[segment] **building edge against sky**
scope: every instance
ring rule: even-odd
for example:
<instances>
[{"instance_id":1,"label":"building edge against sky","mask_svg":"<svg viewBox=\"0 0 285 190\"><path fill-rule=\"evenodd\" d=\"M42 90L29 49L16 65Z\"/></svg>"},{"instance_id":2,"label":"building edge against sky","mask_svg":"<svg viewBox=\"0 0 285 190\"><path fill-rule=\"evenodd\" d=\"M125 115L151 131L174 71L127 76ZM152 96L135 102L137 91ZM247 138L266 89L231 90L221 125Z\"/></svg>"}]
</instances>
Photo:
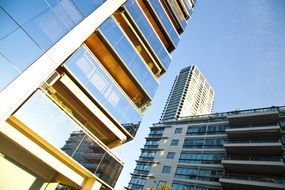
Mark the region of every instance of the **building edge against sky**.
<instances>
[{"instance_id":1,"label":"building edge against sky","mask_svg":"<svg viewBox=\"0 0 285 190\"><path fill-rule=\"evenodd\" d=\"M285 107L273 107L260 108L245 110L237 110L228 112L186 117L174 120L157 123L150 127L150 133L142 150L141 155L137 161L137 165L132 174L132 178L127 189L149 189L154 188L162 184L167 183L171 185L173 190L215 190L228 189L237 190L241 189L248 190L252 189L261 190L275 190L285 189L284 139L285 119Z\"/></svg>"},{"instance_id":2,"label":"building edge against sky","mask_svg":"<svg viewBox=\"0 0 285 190\"><path fill-rule=\"evenodd\" d=\"M180 34L184 31L196 1L184 0L177 1L173 0L105 0L90 2L79 0L43 1L45 0L16 2L6 1L0 1L0 12L1 22L4 27L0 34L0 104L0 171L0 189L53 189L59 184L85 189L113 189L124 163L112 153L111 149L121 145L134 137L142 117L142 113L152 99L159 84L158 79L167 69L171 60L170 54L176 47L180 39Z\"/></svg>"},{"instance_id":3,"label":"building edge against sky","mask_svg":"<svg viewBox=\"0 0 285 190\"><path fill-rule=\"evenodd\" d=\"M163 111L160 121L164 121L195 115L199 115L208 114L212 112L214 100L215 93L213 89L203 75L199 70L197 66L190 66L181 70L179 74L176 76L168 98Z\"/></svg>"}]
</instances>

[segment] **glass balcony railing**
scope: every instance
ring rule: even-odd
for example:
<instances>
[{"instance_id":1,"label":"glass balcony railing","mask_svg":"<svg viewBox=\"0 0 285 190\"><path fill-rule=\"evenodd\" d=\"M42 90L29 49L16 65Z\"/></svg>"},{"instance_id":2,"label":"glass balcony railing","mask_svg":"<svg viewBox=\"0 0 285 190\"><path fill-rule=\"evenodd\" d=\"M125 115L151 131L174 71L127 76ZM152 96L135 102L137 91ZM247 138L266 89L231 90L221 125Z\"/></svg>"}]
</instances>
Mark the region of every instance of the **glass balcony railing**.
<instances>
[{"instance_id":1,"label":"glass balcony railing","mask_svg":"<svg viewBox=\"0 0 285 190\"><path fill-rule=\"evenodd\" d=\"M278 126L278 127L280 126L275 123L270 123L272 124L259 124L253 125L255 124L249 125L231 125L226 127L229 129L244 128L249 128L264 127L269 127Z\"/></svg>"},{"instance_id":2,"label":"glass balcony railing","mask_svg":"<svg viewBox=\"0 0 285 190\"><path fill-rule=\"evenodd\" d=\"M186 8L189 15L191 16L193 11L192 7L192 3L191 5L189 0L182 0Z\"/></svg>"},{"instance_id":3,"label":"glass balcony railing","mask_svg":"<svg viewBox=\"0 0 285 190\"><path fill-rule=\"evenodd\" d=\"M279 156L268 156L270 157L262 156L232 156L228 157L224 157L223 160L231 160L248 161L264 161L277 162L281 162L285 159L283 157Z\"/></svg>"},{"instance_id":4,"label":"glass balcony railing","mask_svg":"<svg viewBox=\"0 0 285 190\"><path fill-rule=\"evenodd\" d=\"M159 147L159 145L144 145L144 148L147 148L154 149Z\"/></svg>"},{"instance_id":5,"label":"glass balcony railing","mask_svg":"<svg viewBox=\"0 0 285 190\"><path fill-rule=\"evenodd\" d=\"M229 144L234 143L232 144L238 143L236 144L241 143L239 144L247 143L251 144L258 143L279 143L283 142L279 139L252 139L248 140L244 139L236 139L234 140L225 140L225 144Z\"/></svg>"},{"instance_id":6,"label":"glass balcony railing","mask_svg":"<svg viewBox=\"0 0 285 190\"><path fill-rule=\"evenodd\" d=\"M76 78L83 87L85 87L92 96L115 118L122 124L127 123L138 123L141 121L142 117L139 112L123 92L119 88L111 78L104 70L95 59L85 48L81 47L66 61L64 65L72 75Z\"/></svg>"},{"instance_id":7,"label":"glass balcony railing","mask_svg":"<svg viewBox=\"0 0 285 190\"><path fill-rule=\"evenodd\" d=\"M163 26L165 31L168 35L171 41L174 45L176 48L178 44L180 39L179 35L176 30L169 18L162 5L160 1L158 0L148 0L150 1L145 1L147 2L152 6L153 10L154 11L161 22Z\"/></svg>"},{"instance_id":8,"label":"glass balcony railing","mask_svg":"<svg viewBox=\"0 0 285 190\"><path fill-rule=\"evenodd\" d=\"M111 186L114 187L115 184L123 167L122 162L117 159L101 142L91 137L83 131L81 127L59 107L48 97L40 90L37 90L20 108L13 116L19 121L28 127L34 132L50 144L59 149L62 149L65 153L84 166L89 164L93 164L93 168L85 167L88 169L98 177ZM97 148L90 148L90 145ZM89 160L86 156L87 153L89 156ZM90 162L90 156L92 158Z\"/></svg>"},{"instance_id":9,"label":"glass balcony railing","mask_svg":"<svg viewBox=\"0 0 285 190\"><path fill-rule=\"evenodd\" d=\"M151 73L152 73L141 57L140 57L135 48L130 42L118 25L118 23L111 17L109 17L98 29L104 37L106 41L110 44L111 48L114 49L115 53L121 58L126 67L130 70L133 75L138 81L138 82L152 99L158 87L158 83L155 78Z\"/></svg>"},{"instance_id":10,"label":"glass balcony railing","mask_svg":"<svg viewBox=\"0 0 285 190\"><path fill-rule=\"evenodd\" d=\"M179 24L183 30L184 31L186 27L187 23L187 22L179 6L177 1L175 0L167 0L168 4L170 7L170 8L175 16Z\"/></svg>"},{"instance_id":11,"label":"glass balcony railing","mask_svg":"<svg viewBox=\"0 0 285 190\"><path fill-rule=\"evenodd\" d=\"M256 113L262 113L279 111L280 110L278 109L283 107L279 107L271 106L273 107L261 108L256 109L242 110L238 110L230 112L228 112L228 114L229 116L234 115L242 115Z\"/></svg>"},{"instance_id":12,"label":"glass balcony railing","mask_svg":"<svg viewBox=\"0 0 285 190\"><path fill-rule=\"evenodd\" d=\"M233 174L226 174L221 176L221 177L227 179L239 180L243 180L255 182L261 182L277 184L284 184L285 186L285 179L280 177L260 176L241 175Z\"/></svg>"},{"instance_id":13,"label":"glass balcony railing","mask_svg":"<svg viewBox=\"0 0 285 190\"><path fill-rule=\"evenodd\" d=\"M139 159L139 161L153 161L154 159L154 157L144 157L140 156Z\"/></svg>"},{"instance_id":14,"label":"glass balcony railing","mask_svg":"<svg viewBox=\"0 0 285 190\"><path fill-rule=\"evenodd\" d=\"M135 23L142 34L149 44L152 50L155 54L166 70L168 67L170 63L171 59L171 57L157 35L149 22L146 17L145 17L143 12L138 4L135 0L128 0L124 5L124 7L127 12L131 17Z\"/></svg>"}]
</instances>

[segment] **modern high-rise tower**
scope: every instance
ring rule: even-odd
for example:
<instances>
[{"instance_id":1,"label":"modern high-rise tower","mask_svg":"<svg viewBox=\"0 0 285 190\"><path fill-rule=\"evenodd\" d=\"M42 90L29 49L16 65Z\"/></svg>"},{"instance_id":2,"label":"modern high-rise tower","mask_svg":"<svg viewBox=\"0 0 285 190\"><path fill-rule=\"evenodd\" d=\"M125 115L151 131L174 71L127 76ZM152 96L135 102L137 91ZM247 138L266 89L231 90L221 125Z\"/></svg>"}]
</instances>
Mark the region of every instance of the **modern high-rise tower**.
<instances>
[{"instance_id":1,"label":"modern high-rise tower","mask_svg":"<svg viewBox=\"0 0 285 190\"><path fill-rule=\"evenodd\" d=\"M164 109L160 121L165 121L193 115L200 115L207 114L211 113L213 105L215 93L214 91L205 78L196 66L189 66L189 67L182 69L176 77L172 88L168 98Z\"/></svg>"},{"instance_id":2,"label":"modern high-rise tower","mask_svg":"<svg viewBox=\"0 0 285 190\"><path fill-rule=\"evenodd\" d=\"M246 110L242 110L181 118L175 121L168 121L155 124L150 128L150 133L143 148L130 182L127 189L140 189L149 190L158 186L163 183L167 183L171 185L173 190L272 190L280 190L285 189L284 139L285 137L285 107L276 107L271 107Z\"/></svg>"},{"instance_id":3,"label":"modern high-rise tower","mask_svg":"<svg viewBox=\"0 0 285 190\"><path fill-rule=\"evenodd\" d=\"M111 149L133 139L142 117L142 113L152 99L158 87L158 79L167 69L171 60L170 54L176 47L191 15L195 1L185 0L31 0L24 1L17 0L0 0L0 20L1 24L0 37L0 160L0 189L10 190L19 189L53 189L57 186L69 186L82 189L113 189L124 163L112 153Z\"/></svg>"}]
</instances>

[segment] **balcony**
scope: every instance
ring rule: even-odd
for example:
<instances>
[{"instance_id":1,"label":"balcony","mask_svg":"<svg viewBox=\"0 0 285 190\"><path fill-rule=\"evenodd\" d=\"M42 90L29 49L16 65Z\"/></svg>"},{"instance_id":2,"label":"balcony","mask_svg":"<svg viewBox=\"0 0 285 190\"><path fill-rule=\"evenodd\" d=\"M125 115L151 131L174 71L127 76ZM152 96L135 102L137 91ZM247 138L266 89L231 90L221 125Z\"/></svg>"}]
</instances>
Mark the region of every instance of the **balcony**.
<instances>
[{"instance_id":1,"label":"balcony","mask_svg":"<svg viewBox=\"0 0 285 190\"><path fill-rule=\"evenodd\" d=\"M123 10L119 9L113 15L116 20L119 24L123 31L125 32L129 39L136 48L137 52L141 55L145 62L156 77L158 77L163 73L161 73L163 69L159 64L155 57L155 55L153 54L148 46L148 44L144 42L143 36L140 35L140 32L134 25Z\"/></svg>"},{"instance_id":2,"label":"balcony","mask_svg":"<svg viewBox=\"0 0 285 190\"><path fill-rule=\"evenodd\" d=\"M280 190L285 189L285 179L283 178L273 178L269 177L253 176L233 175L224 175L220 177L219 182L223 185L223 189L238 190Z\"/></svg>"},{"instance_id":3,"label":"balcony","mask_svg":"<svg viewBox=\"0 0 285 190\"><path fill-rule=\"evenodd\" d=\"M140 5L142 9L147 16L152 25L158 34L161 40L165 46L168 50L170 52L176 48L180 39L179 35L176 30L174 26L169 18L160 1L161 0L139 0L138 2Z\"/></svg>"},{"instance_id":4,"label":"balcony","mask_svg":"<svg viewBox=\"0 0 285 190\"><path fill-rule=\"evenodd\" d=\"M267 124L265 125L233 125L227 128L225 131L229 139L236 138L264 138L281 137L281 130L280 125L274 124Z\"/></svg>"},{"instance_id":5,"label":"balcony","mask_svg":"<svg viewBox=\"0 0 285 190\"><path fill-rule=\"evenodd\" d=\"M228 171L238 173L248 173L261 174L276 175L280 175L285 173L285 167L283 158L280 156L271 156L267 157L263 156L251 156L253 157L245 156L230 156L232 157L227 157L223 158L222 163L226 171Z\"/></svg>"},{"instance_id":6,"label":"balcony","mask_svg":"<svg viewBox=\"0 0 285 190\"><path fill-rule=\"evenodd\" d=\"M162 69L162 74L166 71L169 66L171 59L171 57L169 53L160 39L150 22L145 15L145 14L140 6L136 0L129 0L122 6L128 18L139 32L139 34L147 45L155 57Z\"/></svg>"},{"instance_id":7,"label":"balcony","mask_svg":"<svg viewBox=\"0 0 285 190\"><path fill-rule=\"evenodd\" d=\"M123 167L122 163L118 158L114 156L104 143L98 139L96 136L86 129L83 130L82 126L71 116L69 115L67 107L61 108L48 96L40 90L37 90L9 119L12 125L22 129L25 133L29 135L29 138L38 143L52 154L57 159L65 164L70 168L76 171L81 170L86 172L90 171L89 176L92 172L97 178L99 178L108 186L114 187L118 177ZM90 170L90 168L84 168L84 165L80 165L80 164L84 158L82 153L89 153L89 156L96 155L98 167L94 170ZM96 147L96 149L90 149L88 145ZM69 137L73 139L72 141L68 141ZM102 155L100 160L98 154ZM95 158L91 161L94 162Z\"/></svg>"},{"instance_id":8,"label":"balcony","mask_svg":"<svg viewBox=\"0 0 285 190\"><path fill-rule=\"evenodd\" d=\"M179 2L183 10L184 15L186 18L187 19L191 18L192 12L193 12L192 5L191 1L187 0L179 0Z\"/></svg>"},{"instance_id":9,"label":"balcony","mask_svg":"<svg viewBox=\"0 0 285 190\"><path fill-rule=\"evenodd\" d=\"M116 81L129 97L137 106L139 108L152 99L156 91L158 86L158 82L153 74L150 69L139 54L134 45L130 41L119 25L113 17L109 17L97 30L97 32L91 35L85 42L88 47L104 67Z\"/></svg>"},{"instance_id":10,"label":"balcony","mask_svg":"<svg viewBox=\"0 0 285 190\"><path fill-rule=\"evenodd\" d=\"M269 108L253 109L249 110L237 111L230 112L228 116L227 117L230 124L262 124L270 122L273 123L277 123L279 119L279 113L278 108L274 107Z\"/></svg>"},{"instance_id":11,"label":"balcony","mask_svg":"<svg viewBox=\"0 0 285 190\"><path fill-rule=\"evenodd\" d=\"M72 115L98 136L103 142L114 139L115 140L105 143L108 144L112 144L117 139L113 137L124 133L129 138L133 137L122 124L127 123L131 123L138 124L141 120L142 116L136 105L133 103L98 61L86 47L82 46L64 63L62 68L57 72L61 73L61 78L52 85L52 90L49 86L50 93L64 104L64 107L71 111ZM123 141L125 140L121 139L119 140Z\"/></svg>"},{"instance_id":12,"label":"balcony","mask_svg":"<svg viewBox=\"0 0 285 190\"><path fill-rule=\"evenodd\" d=\"M282 155L284 151L282 142L278 139L264 139L246 140L241 139L243 140L236 139L238 140L229 140L225 141L223 146L226 150L228 154L235 155Z\"/></svg>"},{"instance_id":13,"label":"balcony","mask_svg":"<svg viewBox=\"0 0 285 190\"><path fill-rule=\"evenodd\" d=\"M168 15L176 29L179 34L181 34L185 29L187 24L186 17L184 16L182 7L180 6L178 1L174 0L161 0L162 3L165 9L168 14Z\"/></svg>"}]
</instances>

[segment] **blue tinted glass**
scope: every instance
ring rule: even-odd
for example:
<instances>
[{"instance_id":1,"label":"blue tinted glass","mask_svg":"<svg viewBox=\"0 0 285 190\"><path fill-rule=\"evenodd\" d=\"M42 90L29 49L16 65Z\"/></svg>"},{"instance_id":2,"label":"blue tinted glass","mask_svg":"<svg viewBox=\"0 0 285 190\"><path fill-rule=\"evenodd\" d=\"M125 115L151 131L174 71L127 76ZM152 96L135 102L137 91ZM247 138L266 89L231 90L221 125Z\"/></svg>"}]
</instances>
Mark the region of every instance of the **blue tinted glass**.
<instances>
[{"instance_id":1,"label":"blue tinted glass","mask_svg":"<svg viewBox=\"0 0 285 190\"><path fill-rule=\"evenodd\" d=\"M148 70L146 65L143 63L142 59L138 56L136 56L132 62L132 70L139 79L143 86L147 91L150 97L153 98L156 91L158 87L158 85L157 81L156 81L151 73L152 72Z\"/></svg>"},{"instance_id":2,"label":"blue tinted glass","mask_svg":"<svg viewBox=\"0 0 285 190\"><path fill-rule=\"evenodd\" d=\"M40 91L37 91L14 115L22 122L42 137L47 140L51 143L58 148L62 148L72 132L74 131L78 131L78 125L69 117L47 97Z\"/></svg>"},{"instance_id":3,"label":"blue tinted glass","mask_svg":"<svg viewBox=\"0 0 285 190\"><path fill-rule=\"evenodd\" d=\"M49 9L38 15L33 19L27 22L24 26L24 28L29 35L34 39L43 50L47 50L59 40L70 30L80 21L84 18L79 11L73 4L73 3L68 0L62 0Z\"/></svg>"},{"instance_id":4,"label":"blue tinted glass","mask_svg":"<svg viewBox=\"0 0 285 190\"><path fill-rule=\"evenodd\" d=\"M68 59L65 64L67 67L76 77L90 92L94 97L97 100L121 123L138 123L142 117L136 109L122 93L106 73L102 69L89 53L82 47Z\"/></svg>"},{"instance_id":5,"label":"blue tinted glass","mask_svg":"<svg viewBox=\"0 0 285 190\"><path fill-rule=\"evenodd\" d=\"M38 46L29 38L26 33L19 28L11 34L0 40L0 52L3 56L7 58L10 63L14 65L21 71L25 70L28 66L32 64L42 53L42 52Z\"/></svg>"},{"instance_id":6,"label":"blue tinted glass","mask_svg":"<svg viewBox=\"0 0 285 190\"><path fill-rule=\"evenodd\" d=\"M16 78L19 73L19 71L12 65L2 56L0 54L0 91L2 91L12 80Z\"/></svg>"},{"instance_id":7,"label":"blue tinted glass","mask_svg":"<svg viewBox=\"0 0 285 190\"><path fill-rule=\"evenodd\" d=\"M90 14L106 1L107 0L73 0L74 4L76 4L76 5L85 16L88 16Z\"/></svg>"},{"instance_id":8,"label":"blue tinted glass","mask_svg":"<svg viewBox=\"0 0 285 190\"><path fill-rule=\"evenodd\" d=\"M131 62L134 57L136 53L131 45L127 40L124 34L120 29L112 18L108 18L99 28L99 29L103 34L108 41L112 44L112 48L114 48L123 60L126 64L127 63Z\"/></svg>"},{"instance_id":9,"label":"blue tinted glass","mask_svg":"<svg viewBox=\"0 0 285 190\"><path fill-rule=\"evenodd\" d=\"M165 69L167 69L171 60L171 57L153 29L142 11L136 1L132 0L130 0L125 3L125 8L132 18L137 25L140 30L150 45L152 49L163 65L164 65Z\"/></svg>"},{"instance_id":10,"label":"blue tinted glass","mask_svg":"<svg viewBox=\"0 0 285 190\"><path fill-rule=\"evenodd\" d=\"M74 121L61 109L42 92L38 89L33 96L13 115L19 120L36 133L54 146L62 150L98 177L113 187L122 169L122 164L116 160L114 156L108 152L103 148L101 142L95 141L83 131L81 127ZM86 159L84 158L92 158L90 159Z\"/></svg>"},{"instance_id":11,"label":"blue tinted glass","mask_svg":"<svg viewBox=\"0 0 285 190\"><path fill-rule=\"evenodd\" d=\"M10 0L1 0L0 3L0 4L13 18L13 19L21 25L22 25L45 10L48 9L48 5L46 4L45 0L18 0L14 1Z\"/></svg>"},{"instance_id":12,"label":"blue tinted glass","mask_svg":"<svg viewBox=\"0 0 285 190\"><path fill-rule=\"evenodd\" d=\"M53 10L50 9L39 15L35 18L31 20L23 26L24 29L35 41L43 50L47 50L60 39L68 32L68 29L61 20L61 19L57 17L57 16Z\"/></svg>"},{"instance_id":13,"label":"blue tinted glass","mask_svg":"<svg viewBox=\"0 0 285 190\"><path fill-rule=\"evenodd\" d=\"M183 14L178 6L177 2L174 0L166 0L169 2L169 6L170 5L173 12L179 23L183 30L186 28L187 22L183 15Z\"/></svg>"},{"instance_id":14,"label":"blue tinted glass","mask_svg":"<svg viewBox=\"0 0 285 190\"><path fill-rule=\"evenodd\" d=\"M54 6L53 5L52 9L55 13L68 28L71 29L85 17L80 13L80 12L76 6L69 0L62 0Z\"/></svg>"},{"instance_id":15,"label":"blue tinted glass","mask_svg":"<svg viewBox=\"0 0 285 190\"><path fill-rule=\"evenodd\" d=\"M183 0L183 2L190 16L192 13L192 6L188 0Z\"/></svg>"},{"instance_id":16,"label":"blue tinted glass","mask_svg":"<svg viewBox=\"0 0 285 190\"><path fill-rule=\"evenodd\" d=\"M10 16L0 7L0 26L2 26L0 30L0 39L4 37L18 28L18 26ZM3 27L4 26L6 27Z\"/></svg>"},{"instance_id":17,"label":"blue tinted glass","mask_svg":"<svg viewBox=\"0 0 285 190\"><path fill-rule=\"evenodd\" d=\"M148 1L151 5L159 18L159 19L164 27L165 30L175 47L176 46L177 46L180 39L180 38L176 30L172 24L164 9L159 0L152 0Z\"/></svg>"},{"instance_id":18,"label":"blue tinted glass","mask_svg":"<svg viewBox=\"0 0 285 190\"><path fill-rule=\"evenodd\" d=\"M106 39L111 45L119 56L124 62L139 82L147 92L150 97L153 97L157 89L158 85L158 84L151 72L147 67L143 60L139 56L137 52L130 42L126 37L122 31L118 26L116 22L112 18L108 18L99 28L99 29L102 33Z\"/></svg>"}]
</instances>

